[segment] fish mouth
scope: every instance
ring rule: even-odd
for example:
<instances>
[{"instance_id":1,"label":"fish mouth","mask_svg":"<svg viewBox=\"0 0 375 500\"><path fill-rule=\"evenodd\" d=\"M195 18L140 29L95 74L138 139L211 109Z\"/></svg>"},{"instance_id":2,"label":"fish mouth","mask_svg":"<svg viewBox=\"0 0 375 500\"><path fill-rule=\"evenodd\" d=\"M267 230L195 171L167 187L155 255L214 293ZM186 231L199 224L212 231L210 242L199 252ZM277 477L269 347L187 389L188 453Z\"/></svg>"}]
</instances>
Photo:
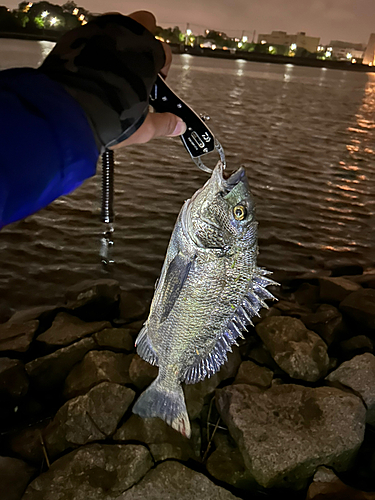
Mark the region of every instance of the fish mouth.
<instances>
[{"instance_id":1,"label":"fish mouth","mask_svg":"<svg viewBox=\"0 0 375 500\"><path fill-rule=\"evenodd\" d=\"M244 182L246 178L245 168L241 167L235 171L228 171L224 169L221 163L218 167L218 172L221 178L224 189L228 193L236 186L237 186L239 182Z\"/></svg>"}]
</instances>

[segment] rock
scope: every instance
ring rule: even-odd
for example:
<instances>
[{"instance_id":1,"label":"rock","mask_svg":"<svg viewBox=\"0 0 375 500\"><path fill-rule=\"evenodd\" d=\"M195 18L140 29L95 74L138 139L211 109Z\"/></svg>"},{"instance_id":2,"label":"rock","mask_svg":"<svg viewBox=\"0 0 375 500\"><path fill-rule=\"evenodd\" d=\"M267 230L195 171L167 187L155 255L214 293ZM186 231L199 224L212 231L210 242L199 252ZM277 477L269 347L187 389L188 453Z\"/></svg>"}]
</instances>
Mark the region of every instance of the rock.
<instances>
[{"instance_id":1,"label":"rock","mask_svg":"<svg viewBox=\"0 0 375 500\"><path fill-rule=\"evenodd\" d=\"M236 488L246 490L254 488L257 484L245 465L242 455L236 447L230 444L227 436L221 436L222 440L215 439L216 450L209 456L206 467L209 474L219 481L224 482ZM220 434L216 434L216 439Z\"/></svg>"},{"instance_id":2,"label":"rock","mask_svg":"<svg viewBox=\"0 0 375 500\"><path fill-rule=\"evenodd\" d=\"M43 430L48 425L44 422L26 428L16 433L11 434L8 444L13 453L31 463L36 465L40 469L44 460L43 445L42 447L43 437Z\"/></svg>"},{"instance_id":3,"label":"rock","mask_svg":"<svg viewBox=\"0 0 375 500\"><path fill-rule=\"evenodd\" d=\"M31 467L21 460L14 458L0 456L0 496L1 500L21 500L24 492L31 478L35 474L35 469Z\"/></svg>"},{"instance_id":4,"label":"rock","mask_svg":"<svg viewBox=\"0 0 375 500\"><path fill-rule=\"evenodd\" d=\"M153 465L150 454L144 446L131 444L127 445L109 445L93 444L78 449L64 456L53 463L48 471L38 477L29 485L22 500L115 500L125 491L140 480Z\"/></svg>"},{"instance_id":5,"label":"rock","mask_svg":"<svg viewBox=\"0 0 375 500\"><path fill-rule=\"evenodd\" d=\"M126 291L122 291L121 293L119 311L119 319L128 323L137 320L141 318L145 318L150 305L149 300L146 300L140 296L133 292Z\"/></svg>"},{"instance_id":6,"label":"rock","mask_svg":"<svg viewBox=\"0 0 375 500\"><path fill-rule=\"evenodd\" d=\"M331 265L328 261L328 268L332 270L332 276L335 277L341 277L345 275L353 276L363 274L364 271L363 266L355 264L349 264L347 263L339 265Z\"/></svg>"},{"instance_id":7,"label":"rock","mask_svg":"<svg viewBox=\"0 0 375 500\"><path fill-rule=\"evenodd\" d=\"M301 321L295 318L287 317L272 317L265 320L256 326L256 331L276 362L290 377L307 381L314 382L318 380L326 374L329 364L329 358L327 352L327 346L317 334L307 329Z\"/></svg>"},{"instance_id":8,"label":"rock","mask_svg":"<svg viewBox=\"0 0 375 500\"><path fill-rule=\"evenodd\" d=\"M218 373L220 378L220 382L233 378L235 378L238 371L240 365L242 361L239 348L232 346L233 351L228 353L228 359L222 367Z\"/></svg>"},{"instance_id":9,"label":"rock","mask_svg":"<svg viewBox=\"0 0 375 500\"><path fill-rule=\"evenodd\" d=\"M362 398L367 408L366 422L372 425L375 425L375 355L368 353L356 356L350 360L343 363L333 372L329 374L326 378L329 382L342 384L342 385L351 389L356 394Z\"/></svg>"},{"instance_id":10,"label":"rock","mask_svg":"<svg viewBox=\"0 0 375 500\"><path fill-rule=\"evenodd\" d=\"M143 318L142 320L134 321L130 323L126 323L128 324L126 326L128 330L129 328L129 332L132 337L134 339L134 343L143 326L145 322ZM121 321L122 323L127 322L124 320L118 320Z\"/></svg>"},{"instance_id":11,"label":"rock","mask_svg":"<svg viewBox=\"0 0 375 500\"><path fill-rule=\"evenodd\" d=\"M319 300L319 287L315 285L308 283L303 283L294 293L294 297L300 306L306 306L311 309Z\"/></svg>"},{"instance_id":12,"label":"rock","mask_svg":"<svg viewBox=\"0 0 375 500\"><path fill-rule=\"evenodd\" d=\"M84 394L93 387L98 384L105 381L120 384L127 384L132 383L129 374L129 368L133 355L127 355L120 353L114 353L110 351L90 351L85 355L84 359L73 368L66 379L64 389L64 397L67 399Z\"/></svg>"},{"instance_id":13,"label":"rock","mask_svg":"<svg viewBox=\"0 0 375 500\"><path fill-rule=\"evenodd\" d=\"M0 358L0 397L5 395L16 399L25 396L28 390L29 383L24 364L18 360L7 358Z\"/></svg>"},{"instance_id":14,"label":"rock","mask_svg":"<svg viewBox=\"0 0 375 500\"><path fill-rule=\"evenodd\" d=\"M228 360L221 368L219 372L215 373L212 377L206 378L202 381L195 384L184 384L184 392L188 414L191 420L193 420L199 417L202 411L204 404L208 402L209 396L214 392L216 388L222 381L235 377L236 374L241 363L241 358L239 352L239 348L233 348L233 352L228 354Z\"/></svg>"},{"instance_id":15,"label":"rock","mask_svg":"<svg viewBox=\"0 0 375 500\"><path fill-rule=\"evenodd\" d=\"M134 391L118 384L104 382L92 389L85 395L70 400L61 407L53 420L44 431L43 435L49 455L53 457L69 448L81 445L97 440L102 440L114 433L120 420L131 404L135 396Z\"/></svg>"},{"instance_id":16,"label":"rock","mask_svg":"<svg viewBox=\"0 0 375 500\"><path fill-rule=\"evenodd\" d=\"M284 373L277 364L272 357L270 353L266 348L262 342L260 345L251 349L248 355L249 359L253 361L262 366L268 367L269 369L275 373Z\"/></svg>"},{"instance_id":17,"label":"rock","mask_svg":"<svg viewBox=\"0 0 375 500\"><path fill-rule=\"evenodd\" d=\"M13 323L9 320L8 322L0 325L0 352L8 351L25 352L28 350L40 323L36 320L32 320L22 323Z\"/></svg>"},{"instance_id":18,"label":"rock","mask_svg":"<svg viewBox=\"0 0 375 500\"><path fill-rule=\"evenodd\" d=\"M86 321L97 321L114 317L117 315L118 307L118 303L120 295L120 287L117 281L110 279L102 279L100 280L88 280L80 282L68 289L65 296L66 302L66 308L73 310L82 319Z\"/></svg>"},{"instance_id":19,"label":"rock","mask_svg":"<svg viewBox=\"0 0 375 500\"><path fill-rule=\"evenodd\" d=\"M339 307L340 311L346 314L351 319L366 329L375 330L375 289L361 289L350 294L340 303Z\"/></svg>"},{"instance_id":20,"label":"rock","mask_svg":"<svg viewBox=\"0 0 375 500\"><path fill-rule=\"evenodd\" d=\"M147 473L140 483L123 493L117 500L196 500L197 498L207 500L234 500L237 498L231 493L223 488L216 485L203 475L188 468L178 462L168 461L160 464L154 469Z\"/></svg>"},{"instance_id":21,"label":"rock","mask_svg":"<svg viewBox=\"0 0 375 500\"><path fill-rule=\"evenodd\" d=\"M299 318L303 315L305 315L311 313L311 312L310 308L297 304L299 303L284 300L280 300L282 301L277 302L273 307L281 311L283 315L288 316Z\"/></svg>"},{"instance_id":22,"label":"rock","mask_svg":"<svg viewBox=\"0 0 375 500\"><path fill-rule=\"evenodd\" d=\"M55 306L39 306L28 309L21 310L14 313L9 320L9 324L18 324L28 322L31 320L38 320L42 328L46 324L51 323L56 313L61 310L61 306L57 305Z\"/></svg>"},{"instance_id":23,"label":"rock","mask_svg":"<svg viewBox=\"0 0 375 500\"><path fill-rule=\"evenodd\" d=\"M372 353L374 349L373 343L371 339L364 335L358 335L347 340L340 342L340 348L344 356L351 358L357 355L362 354L366 352Z\"/></svg>"},{"instance_id":24,"label":"rock","mask_svg":"<svg viewBox=\"0 0 375 500\"><path fill-rule=\"evenodd\" d=\"M364 492L353 488L343 483L332 470L325 467L319 467L314 476L313 482L310 485L307 493L306 500L353 500L375 500L375 492Z\"/></svg>"},{"instance_id":25,"label":"rock","mask_svg":"<svg viewBox=\"0 0 375 500\"><path fill-rule=\"evenodd\" d=\"M111 327L111 325L108 321L102 322L85 322L76 317L61 311L56 316L50 328L46 331L37 337L37 341L49 347L62 347L67 346L81 339L106 328Z\"/></svg>"},{"instance_id":26,"label":"rock","mask_svg":"<svg viewBox=\"0 0 375 500\"><path fill-rule=\"evenodd\" d=\"M176 459L186 461L190 458L196 458L192 442L167 424L162 420L158 418L142 418L137 415L132 415L117 431L113 437L114 440L119 442L130 441L137 441L147 444L156 461L168 459Z\"/></svg>"},{"instance_id":27,"label":"rock","mask_svg":"<svg viewBox=\"0 0 375 500\"><path fill-rule=\"evenodd\" d=\"M131 362L129 370L129 376L131 381L139 390L143 390L157 377L158 373L158 368L152 365L145 361L137 355L134 355Z\"/></svg>"},{"instance_id":28,"label":"rock","mask_svg":"<svg viewBox=\"0 0 375 500\"><path fill-rule=\"evenodd\" d=\"M318 334L326 343L329 346L335 341L344 330L344 326L341 313L334 306L327 304L322 304L315 312L307 315L301 316L301 320L308 329Z\"/></svg>"},{"instance_id":29,"label":"rock","mask_svg":"<svg viewBox=\"0 0 375 500\"><path fill-rule=\"evenodd\" d=\"M370 270L370 271L365 273L362 275L354 276L350 276L350 278L349 279L361 285L362 287L367 288L375 288L375 274L374 270Z\"/></svg>"},{"instance_id":30,"label":"rock","mask_svg":"<svg viewBox=\"0 0 375 500\"><path fill-rule=\"evenodd\" d=\"M240 365L234 384L245 384L254 385L260 388L264 388L265 389L271 386L272 381L273 377L273 372L266 367L262 367L258 365L251 361L244 361Z\"/></svg>"},{"instance_id":31,"label":"rock","mask_svg":"<svg viewBox=\"0 0 375 500\"><path fill-rule=\"evenodd\" d=\"M228 386L216 392L216 403L219 412L242 453L246 466L257 482L264 487L281 487L304 488L318 465L332 466L338 471L344 471L350 466L363 440L365 427L366 410L360 398L335 388L325 387L311 388L290 384L272 386L267 391L253 392L251 386L243 385Z\"/></svg>"},{"instance_id":32,"label":"rock","mask_svg":"<svg viewBox=\"0 0 375 500\"><path fill-rule=\"evenodd\" d=\"M37 388L44 391L61 385L72 368L75 364L82 360L87 352L98 347L92 338L86 338L70 346L65 347L43 357L38 358L26 364L25 367L31 382Z\"/></svg>"},{"instance_id":33,"label":"rock","mask_svg":"<svg viewBox=\"0 0 375 500\"><path fill-rule=\"evenodd\" d=\"M12 311L10 307L7 305L3 303L0 303L0 324L2 324L6 322L10 319L12 315Z\"/></svg>"},{"instance_id":34,"label":"rock","mask_svg":"<svg viewBox=\"0 0 375 500\"><path fill-rule=\"evenodd\" d=\"M336 304L338 304L343 300L351 293L361 289L360 285L348 279L341 277L328 277L326 278L320 278L319 282L320 286L320 301L325 302Z\"/></svg>"},{"instance_id":35,"label":"rock","mask_svg":"<svg viewBox=\"0 0 375 500\"><path fill-rule=\"evenodd\" d=\"M94 335L95 340L99 346L109 349L113 349L130 352L134 350L134 343L129 329L121 328L107 328L99 332Z\"/></svg>"}]
</instances>

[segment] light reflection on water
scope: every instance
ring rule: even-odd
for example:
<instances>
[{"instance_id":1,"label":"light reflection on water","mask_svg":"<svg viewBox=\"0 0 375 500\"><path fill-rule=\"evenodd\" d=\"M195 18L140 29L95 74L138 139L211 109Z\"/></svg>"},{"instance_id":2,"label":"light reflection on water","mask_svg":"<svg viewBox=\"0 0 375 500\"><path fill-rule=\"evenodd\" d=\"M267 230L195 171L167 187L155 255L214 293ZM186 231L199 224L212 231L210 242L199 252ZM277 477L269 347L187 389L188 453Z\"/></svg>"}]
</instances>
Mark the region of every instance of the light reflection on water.
<instances>
[{"instance_id":1,"label":"light reflection on water","mask_svg":"<svg viewBox=\"0 0 375 500\"><path fill-rule=\"evenodd\" d=\"M211 117L210 126L225 148L229 169L245 165L256 202L259 225L260 264L272 270L284 270L289 273L320 270L344 263L357 263L367 266L374 266L375 216L374 142L375 138L375 75L321 69L202 58L182 55L174 57L174 65L168 78L169 85L194 109ZM146 145L129 148L116 154L115 206L116 215L113 253L116 261L109 273L101 267L99 254L102 226L100 220L100 176L89 180L72 195L58 200L38 214L4 229L0 234L0 294L11 307L20 308L39 303L52 303L70 285L84 279L113 276L125 289L142 289L149 297L160 270L173 225L184 200L191 196L208 177L196 169L178 139L160 139ZM0 46L0 68L30 63L35 66L41 61L43 48L34 42L6 41L9 47Z\"/></svg>"}]
</instances>

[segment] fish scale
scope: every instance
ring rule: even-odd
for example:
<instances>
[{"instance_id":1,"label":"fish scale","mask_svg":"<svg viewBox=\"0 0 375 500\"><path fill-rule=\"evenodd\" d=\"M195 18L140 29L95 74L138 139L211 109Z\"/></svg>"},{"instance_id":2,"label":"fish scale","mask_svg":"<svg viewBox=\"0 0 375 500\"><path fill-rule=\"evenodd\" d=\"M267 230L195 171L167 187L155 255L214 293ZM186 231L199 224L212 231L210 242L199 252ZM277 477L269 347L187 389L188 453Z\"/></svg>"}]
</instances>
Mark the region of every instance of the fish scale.
<instances>
[{"instance_id":1,"label":"fish scale","mask_svg":"<svg viewBox=\"0 0 375 500\"><path fill-rule=\"evenodd\" d=\"M266 276L269 272L256 266L256 258L258 253L257 230L254 205L245 171L241 168L226 180L223 175L223 165L219 162L208 181L183 206L175 224L160 277L154 294L149 316L136 340L138 354L147 361L160 367L158 377L139 398L133 408L133 412L143 417L158 417L189 438L191 431L181 383L195 383L211 376L218 371L227 360L227 355L251 322L251 318L259 314L260 309L267 306L264 299L275 299L265 287L277 284Z\"/></svg>"}]
</instances>

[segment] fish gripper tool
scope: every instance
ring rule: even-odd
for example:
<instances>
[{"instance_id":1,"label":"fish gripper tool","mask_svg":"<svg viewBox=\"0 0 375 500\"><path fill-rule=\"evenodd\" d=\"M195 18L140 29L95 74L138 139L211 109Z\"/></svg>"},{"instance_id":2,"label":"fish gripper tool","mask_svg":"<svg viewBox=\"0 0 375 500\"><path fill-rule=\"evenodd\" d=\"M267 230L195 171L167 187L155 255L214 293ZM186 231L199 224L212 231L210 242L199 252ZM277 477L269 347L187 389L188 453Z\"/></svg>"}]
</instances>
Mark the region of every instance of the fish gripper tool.
<instances>
[{"instance_id":1,"label":"fish gripper tool","mask_svg":"<svg viewBox=\"0 0 375 500\"><path fill-rule=\"evenodd\" d=\"M187 127L185 133L180 136L184 146L197 166L202 170L207 172L212 173L212 169L206 166L202 161L201 157L215 150L217 151L224 168L226 164L224 151L221 145L212 132L201 117L176 94L166 83L162 76L158 75L150 96L150 104L156 112L169 112L178 116L186 123Z\"/></svg>"}]
</instances>

